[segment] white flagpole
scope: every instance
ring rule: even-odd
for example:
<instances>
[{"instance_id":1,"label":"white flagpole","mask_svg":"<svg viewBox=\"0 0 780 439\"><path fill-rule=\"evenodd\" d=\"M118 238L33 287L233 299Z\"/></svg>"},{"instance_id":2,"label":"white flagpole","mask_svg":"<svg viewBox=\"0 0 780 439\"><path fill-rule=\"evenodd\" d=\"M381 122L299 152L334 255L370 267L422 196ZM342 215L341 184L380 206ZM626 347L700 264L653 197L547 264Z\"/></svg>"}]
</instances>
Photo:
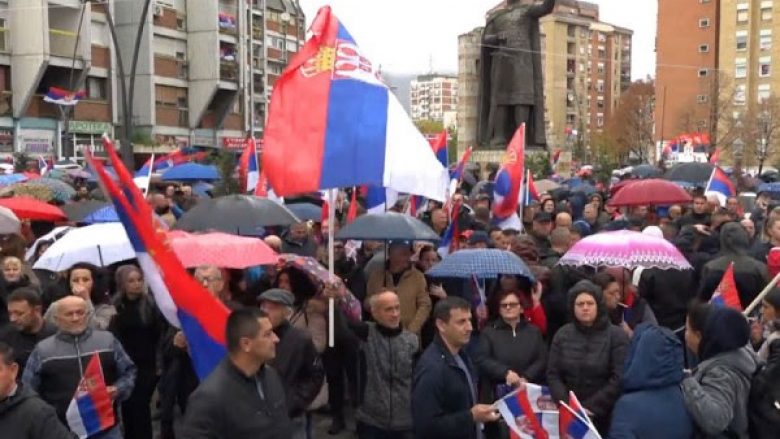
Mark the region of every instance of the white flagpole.
<instances>
[{"instance_id":1,"label":"white flagpole","mask_svg":"<svg viewBox=\"0 0 780 439\"><path fill-rule=\"evenodd\" d=\"M332 279L334 276L334 255L335 215L335 199L336 189L330 189L328 192L328 249L328 269ZM334 298L330 297L328 301L328 347L334 347L335 343L335 331L334 327L335 311L335 305Z\"/></svg>"},{"instance_id":2,"label":"white flagpole","mask_svg":"<svg viewBox=\"0 0 780 439\"><path fill-rule=\"evenodd\" d=\"M563 401L559 401L560 405L566 409L580 421L584 423L588 426L590 431L596 435L598 439L602 439L601 435L597 430L592 422L588 419L584 418ZM558 432L561 433L563 432Z\"/></svg>"},{"instance_id":3,"label":"white flagpole","mask_svg":"<svg viewBox=\"0 0 780 439\"><path fill-rule=\"evenodd\" d=\"M147 177L148 177L146 188L144 192L144 196L146 197L148 195L151 183L151 181L152 175L154 171L155 153L152 153L151 158L149 170Z\"/></svg>"}]
</instances>

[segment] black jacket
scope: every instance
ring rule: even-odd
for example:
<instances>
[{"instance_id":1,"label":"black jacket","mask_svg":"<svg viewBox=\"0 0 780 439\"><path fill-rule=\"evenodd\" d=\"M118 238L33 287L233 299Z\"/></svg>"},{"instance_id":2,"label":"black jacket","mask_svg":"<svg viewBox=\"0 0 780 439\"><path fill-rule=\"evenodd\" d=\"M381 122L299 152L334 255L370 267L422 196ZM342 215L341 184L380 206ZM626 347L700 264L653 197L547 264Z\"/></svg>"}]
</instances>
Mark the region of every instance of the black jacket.
<instances>
[{"instance_id":1,"label":"black jacket","mask_svg":"<svg viewBox=\"0 0 780 439\"><path fill-rule=\"evenodd\" d=\"M766 364L753 376L749 402L750 438L765 439L776 438L780 428L780 410L778 406L780 402L780 339L771 342L769 350L769 357Z\"/></svg>"},{"instance_id":2,"label":"black jacket","mask_svg":"<svg viewBox=\"0 0 780 439\"><path fill-rule=\"evenodd\" d=\"M0 329L0 341L4 342L13 348L16 362L19 364L20 375L23 370L29 357L38 342L55 334L57 330L55 326L48 322L44 321L42 328L38 333L33 334L20 331L15 327L9 323L4 327Z\"/></svg>"},{"instance_id":3,"label":"black jacket","mask_svg":"<svg viewBox=\"0 0 780 439\"><path fill-rule=\"evenodd\" d=\"M514 329L500 318L489 324L480 334L478 353L474 359L481 379L481 398L483 402L491 403L495 401L494 389L497 384L505 384L506 373L511 370L532 383L544 384L545 380L547 353L547 346L539 329L526 321L521 319Z\"/></svg>"},{"instance_id":4,"label":"black jacket","mask_svg":"<svg viewBox=\"0 0 780 439\"><path fill-rule=\"evenodd\" d=\"M189 439L254 439L262 437L264 439L290 439L292 432L285 404L285 393L282 381L276 371L270 366L264 366L255 377L247 377L231 363L230 358L225 358L211 374L204 380L190 397L181 431L177 436ZM257 386L259 380L264 397L260 396Z\"/></svg>"},{"instance_id":5,"label":"black jacket","mask_svg":"<svg viewBox=\"0 0 780 439\"><path fill-rule=\"evenodd\" d=\"M39 398L37 394L24 385L19 384L14 395L0 402L0 435L5 438L14 439L76 439L74 435L58 420L54 409Z\"/></svg>"},{"instance_id":6,"label":"black jacket","mask_svg":"<svg viewBox=\"0 0 780 439\"><path fill-rule=\"evenodd\" d=\"M663 270L655 268L649 268L642 272L638 288L639 295L646 300L655 315L659 325L674 330L684 326L688 304L695 295L692 270Z\"/></svg>"},{"instance_id":7,"label":"black jacket","mask_svg":"<svg viewBox=\"0 0 780 439\"><path fill-rule=\"evenodd\" d=\"M289 415L292 418L302 415L311 402L315 399L323 384L325 375L320 358L310 336L302 330L292 326L289 322L285 322L273 330L279 339L276 349L276 356L269 364L275 368L279 373L285 386L287 406Z\"/></svg>"},{"instance_id":8,"label":"black jacket","mask_svg":"<svg viewBox=\"0 0 780 439\"><path fill-rule=\"evenodd\" d=\"M157 366L157 356L160 346L160 342L165 331L165 325L163 318L150 298L142 295L138 300L133 301L124 297L118 298L114 303L117 313L113 316L108 329L120 342L129 356L136 365L140 373L155 374Z\"/></svg>"},{"instance_id":9,"label":"black jacket","mask_svg":"<svg viewBox=\"0 0 780 439\"><path fill-rule=\"evenodd\" d=\"M412 411L415 439L476 439L476 425L470 411L477 401L472 398L467 377L458 366L454 357L445 346L438 334L432 343L424 352L415 368L412 392ZM462 349L459 355L471 372L472 380L476 385L477 379L471 361Z\"/></svg>"}]
</instances>

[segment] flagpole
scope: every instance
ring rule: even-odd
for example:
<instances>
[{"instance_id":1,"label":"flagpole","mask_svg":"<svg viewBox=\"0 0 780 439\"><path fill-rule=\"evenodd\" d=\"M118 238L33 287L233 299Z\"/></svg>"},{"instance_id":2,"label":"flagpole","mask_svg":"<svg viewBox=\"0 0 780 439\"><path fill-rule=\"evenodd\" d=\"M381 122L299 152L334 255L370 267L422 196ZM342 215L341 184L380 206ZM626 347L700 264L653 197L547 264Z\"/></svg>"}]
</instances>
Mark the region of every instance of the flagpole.
<instances>
[{"instance_id":1,"label":"flagpole","mask_svg":"<svg viewBox=\"0 0 780 439\"><path fill-rule=\"evenodd\" d=\"M602 439L602 437L595 427L589 419L582 418L579 414L563 401L559 401L559 405L560 404L580 421L584 423L589 427L589 431L595 434L598 439Z\"/></svg>"},{"instance_id":2,"label":"flagpole","mask_svg":"<svg viewBox=\"0 0 780 439\"><path fill-rule=\"evenodd\" d=\"M328 214L328 268L331 279L334 277L334 260L335 210L335 191L338 189L330 189L328 192L328 201L329 205ZM334 323L335 313L335 307L334 298L330 297L328 301L328 346L332 348L335 344L335 327Z\"/></svg>"},{"instance_id":3,"label":"flagpole","mask_svg":"<svg viewBox=\"0 0 780 439\"><path fill-rule=\"evenodd\" d=\"M151 183L152 173L153 175L154 169L155 157L155 153L152 153L151 158L149 170L148 174L148 178L144 194L145 198L148 195Z\"/></svg>"}]
</instances>

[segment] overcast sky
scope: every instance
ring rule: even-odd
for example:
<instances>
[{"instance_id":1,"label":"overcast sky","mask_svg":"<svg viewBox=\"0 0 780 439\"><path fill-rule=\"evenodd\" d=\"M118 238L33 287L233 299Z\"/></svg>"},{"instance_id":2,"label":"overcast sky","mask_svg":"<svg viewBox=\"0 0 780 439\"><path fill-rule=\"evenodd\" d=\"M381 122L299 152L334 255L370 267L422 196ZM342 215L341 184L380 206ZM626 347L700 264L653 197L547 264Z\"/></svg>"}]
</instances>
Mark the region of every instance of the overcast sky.
<instances>
[{"instance_id":1,"label":"overcast sky","mask_svg":"<svg viewBox=\"0 0 780 439\"><path fill-rule=\"evenodd\" d=\"M310 22L321 6L330 5L372 62L380 64L385 71L409 73L424 73L429 71L432 63L433 71L457 72L457 36L483 24L486 10L497 4L499 0L299 0ZM632 75L634 79L643 78L649 74L654 76L655 64L654 44L657 13L657 0L589 0L600 5L600 20L634 30L634 38Z\"/></svg>"}]
</instances>

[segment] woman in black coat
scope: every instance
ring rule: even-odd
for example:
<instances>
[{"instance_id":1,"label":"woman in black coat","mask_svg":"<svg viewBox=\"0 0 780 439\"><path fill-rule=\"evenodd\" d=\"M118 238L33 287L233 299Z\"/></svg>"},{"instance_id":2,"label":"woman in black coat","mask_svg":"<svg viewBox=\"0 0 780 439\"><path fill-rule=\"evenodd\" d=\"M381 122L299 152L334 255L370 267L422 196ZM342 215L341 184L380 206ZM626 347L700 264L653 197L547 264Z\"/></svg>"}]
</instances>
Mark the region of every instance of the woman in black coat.
<instances>
[{"instance_id":1,"label":"woman in black coat","mask_svg":"<svg viewBox=\"0 0 780 439\"><path fill-rule=\"evenodd\" d=\"M508 291L500 293L490 299L491 315L498 316L487 325L480 334L478 350L475 360L481 383L480 399L486 403L492 403L503 395L511 387L515 387L524 382L540 384L545 382L547 350L541 331L524 317L520 298L517 292ZM496 423L486 425L485 436L490 439L503 437Z\"/></svg>"},{"instance_id":2,"label":"woman in black coat","mask_svg":"<svg viewBox=\"0 0 780 439\"><path fill-rule=\"evenodd\" d=\"M133 265L125 265L118 268L115 275L117 291L114 301L116 312L108 328L117 338L137 367L137 375L135 385L130 398L121 404L125 439L153 439L150 403L157 380L157 358L158 346L164 327L164 323L145 286L143 276L139 268Z\"/></svg>"},{"instance_id":3,"label":"woman in black coat","mask_svg":"<svg viewBox=\"0 0 780 439\"><path fill-rule=\"evenodd\" d=\"M590 281L580 281L572 287L568 294L568 305L572 320L557 332L551 345L548 358L547 381L554 401L569 401L569 391L573 391L601 433L606 433L609 426L611 412L621 392L620 384L628 345L628 338L624 331L610 323L601 289Z\"/></svg>"}]
</instances>

